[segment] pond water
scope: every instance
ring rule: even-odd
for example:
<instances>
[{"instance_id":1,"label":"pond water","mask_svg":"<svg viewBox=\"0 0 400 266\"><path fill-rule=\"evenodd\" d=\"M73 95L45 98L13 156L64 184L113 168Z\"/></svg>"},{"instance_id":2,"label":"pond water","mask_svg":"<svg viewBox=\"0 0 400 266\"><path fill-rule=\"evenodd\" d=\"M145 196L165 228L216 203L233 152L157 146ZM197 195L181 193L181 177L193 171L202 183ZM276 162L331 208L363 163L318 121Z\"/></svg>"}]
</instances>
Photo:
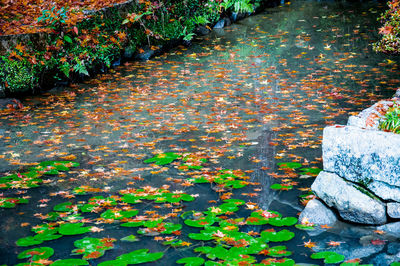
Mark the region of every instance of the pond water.
<instances>
[{"instance_id":1,"label":"pond water","mask_svg":"<svg viewBox=\"0 0 400 266\"><path fill-rule=\"evenodd\" d=\"M400 84L398 64L393 58L372 51L371 43L377 40L377 18L385 6L374 2L294 1L245 19L198 40L189 48L180 47L146 62L130 62L83 84L25 99L22 110L4 112L0 118L0 167L3 177L9 173L23 173L34 163L52 160L71 160L81 164L57 175L43 176L44 183L36 188L26 189L16 186L1 191L1 197L28 197L30 202L11 208L0 208L0 262L9 265L30 261L16 258L23 250L45 246L53 248L55 252L48 260L81 258L81 255L71 255L75 241L87 236L97 238L115 238L114 249L107 250L104 256L89 260L90 265L97 265L138 249L148 248L150 252L164 252L162 259L148 263L152 265L173 265L178 259L193 256L207 257L192 250L205 245L214 247L220 243L227 249L241 244L229 242L222 235L229 235L229 230L214 232L211 241L200 241L189 238L188 233L198 233L200 229L183 224L182 213L192 210L202 212L222 204L224 199L241 199L246 202L239 210L225 213L221 219L247 217L254 211L277 211L284 217L296 217L303 208L299 196L307 194L314 177L299 170L282 169L276 164L284 162L297 162L308 168L322 168L321 155L322 130L326 125L345 124L349 115L357 113L380 99L390 98ZM268 242L269 246L285 245L292 254L287 257L299 263L323 264L322 260L310 259L311 254L320 251L334 251L345 256L346 260L356 259L376 265L388 265L399 258L395 256L400 250L400 241L374 232L376 228L338 223L333 227L304 231L291 226L256 225L240 223L240 230L254 236L268 229L287 229L296 234L290 241ZM68 235L32 246L18 247L15 243L18 239L34 235L31 229L40 224L48 223L57 229L64 223L61 216L50 222L48 214L54 207L64 201L76 205L69 210L57 211L77 223L72 214L80 214L91 231L84 234ZM167 222L184 225L170 234L149 233L144 236L137 232L138 227L122 227L120 219L99 219L101 214L109 208L119 212L131 208L140 212L126 221L152 221L162 218ZM157 187L172 192L194 195L194 200L175 203L158 203L146 198L138 205L121 200L122 194L144 187L149 196ZM190 181L202 176L217 177L223 169L235 170L236 177L245 174L247 186L236 189L211 183L197 183ZM161 166L143 161L166 151L190 157L186 165L182 158ZM100 202L93 211L85 212L79 207L95 196L112 197L118 205ZM80 186L89 186L100 189L90 191L85 195L74 195L73 189ZM162 245L168 239L179 239L186 242L176 248ZM132 234L140 239L135 242L126 242L119 239ZM277 182L290 190L274 190L269 187ZM272 256L252 254L258 262ZM188 170L190 163L203 166ZM121 265L114 261L107 265ZM216 254L218 262L223 256Z\"/></svg>"}]
</instances>

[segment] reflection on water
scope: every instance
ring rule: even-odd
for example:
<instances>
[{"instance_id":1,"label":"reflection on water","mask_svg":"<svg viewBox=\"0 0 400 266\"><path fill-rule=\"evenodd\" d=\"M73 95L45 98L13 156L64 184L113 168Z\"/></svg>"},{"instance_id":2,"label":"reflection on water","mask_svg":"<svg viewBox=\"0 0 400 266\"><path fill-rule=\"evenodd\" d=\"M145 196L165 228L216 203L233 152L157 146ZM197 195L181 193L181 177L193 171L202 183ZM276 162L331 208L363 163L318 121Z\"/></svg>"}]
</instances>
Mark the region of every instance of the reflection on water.
<instances>
[{"instance_id":1,"label":"reflection on water","mask_svg":"<svg viewBox=\"0 0 400 266\"><path fill-rule=\"evenodd\" d=\"M66 91L52 91L43 96L25 99L26 109L1 116L0 168L3 172L26 168L25 164L72 155L81 163L80 167L50 180L48 184L22 193L31 197L29 204L8 210L1 210L0 261L11 265L17 262L16 255L24 249L14 246L15 239L30 235L30 227L41 223L38 213L47 213L57 204L67 200L86 201L93 195L64 198L62 193L81 185L105 188L104 196L116 195L121 188L170 185L170 190L183 190L189 194L198 194L196 201L182 204L182 210L205 210L222 195L215 186L205 185L183 186L183 180L188 177L174 165L166 168L155 168L142 162L154 153L172 151L198 153L208 157L205 172L220 169L240 169L247 172L251 181L259 184L234 191L231 198L242 198L262 208L279 211L285 216L296 216L303 208L297 197L312 184L313 178L303 179L278 171L276 163L286 161L297 161L308 167L321 167L321 136L323 127L328 124L345 123L350 113L359 111L380 99L390 97L399 85L397 64L386 60L388 56L372 53L370 43L377 39L376 18L383 8L376 2L360 3L325 1L299 1L266 10L264 13L240 21L232 26L214 32L188 49L181 47L151 61L129 63L82 85L73 86ZM302 244L310 239L317 244L314 250L336 250L348 259L362 258L363 263L372 262L382 266L396 259L398 240L373 233L374 228L339 224L326 231L305 232L292 228L297 236L286 245L295 253L291 257L297 262L316 263L308 257L313 252ZM141 237L141 241L130 243L117 241L115 249L106 252L104 257L93 261L92 265L145 246L153 252L166 250L166 247L148 237ZM74 242L81 236L63 238L45 244L57 249L53 259L69 257ZM99 224L104 231L96 233L96 237L107 236L118 239L136 232L113 224ZM154 264L171 264L179 258L193 255L190 247L186 249L167 249L163 261ZM270 189L270 185L286 178L297 183L293 190L277 192ZM155 209L149 203L137 206L141 213L153 210L161 214L170 212L172 208L163 205ZM261 231L267 227L250 227L245 230ZM192 229L184 227L181 236L186 236ZM340 242L339 246L326 246L331 241ZM18 191L4 191L4 196L12 195ZM93 223L98 214L88 213ZM378 245L372 244L374 239L384 239ZM42 199L50 199L47 203L39 204ZM170 220L179 223L179 216Z\"/></svg>"}]
</instances>

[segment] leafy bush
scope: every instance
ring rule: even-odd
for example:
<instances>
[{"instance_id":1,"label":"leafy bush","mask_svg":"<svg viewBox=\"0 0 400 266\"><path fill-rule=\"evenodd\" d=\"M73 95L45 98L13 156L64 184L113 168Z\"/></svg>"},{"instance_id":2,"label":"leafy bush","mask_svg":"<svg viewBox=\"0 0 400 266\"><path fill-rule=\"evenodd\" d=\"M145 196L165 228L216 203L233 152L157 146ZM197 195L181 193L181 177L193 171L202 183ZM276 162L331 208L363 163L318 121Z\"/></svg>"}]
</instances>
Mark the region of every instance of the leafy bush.
<instances>
[{"instance_id":1,"label":"leafy bush","mask_svg":"<svg viewBox=\"0 0 400 266\"><path fill-rule=\"evenodd\" d=\"M396 54L400 53L400 5L399 7L400 1L398 0L393 0L388 2L389 9L381 15L379 19L383 25L379 30L379 32L382 36L381 40L373 44L373 50L386 53Z\"/></svg>"},{"instance_id":2,"label":"leafy bush","mask_svg":"<svg viewBox=\"0 0 400 266\"><path fill-rule=\"evenodd\" d=\"M381 129L386 131L390 131L395 133L400 134L400 105L395 103L393 107L389 108L384 117L380 122L379 127Z\"/></svg>"},{"instance_id":3,"label":"leafy bush","mask_svg":"<svg viewBox=\"0 0 400 266\"><path fill-rule=\"evenodd\" d=\"M10 59L3 56L0 60L0 75L0 79L4 82L6 89L12 93L25 92L37 85L38 77L34 75L33 70L29 62L23 59L22 60L14 59Z\"/></svg>"},{"instance_id":4,"label":"leafy bush","mask_svg":"<svg viewBox=\"0 0 400 266\"><path fill-rule=\"evenodd\" d=\"M45 29L49 33L45 48L41 50L33 44L18 44L14 50L4 55L0 58L3 62L0 66L0 83L5 84L9 92L14 93L31 91L34 87L46 85L50 86L58 80L71 81L80 80L84 77L94 73L96 68L104 69L111 67L112 63L120 58L124 48L128 46L131 51L135 51L138 47L147 43L149 47L161 44L168 40L175 39L191 40L194 35L194 30L197 25L213 24L219 20L221 15L226 16L231 12L253 12L254 8L259 6L263 0L192 0L165 1L157 0L155 1L135 1L125 7L124 13L120 13L117 7L110 7L105 11L93 12L86 16L84 11L73 6L48 8L42 11L42 15L36 19L41 30ZM43 84L45 80L48 84Z\"/></svg>"}]
</instances>

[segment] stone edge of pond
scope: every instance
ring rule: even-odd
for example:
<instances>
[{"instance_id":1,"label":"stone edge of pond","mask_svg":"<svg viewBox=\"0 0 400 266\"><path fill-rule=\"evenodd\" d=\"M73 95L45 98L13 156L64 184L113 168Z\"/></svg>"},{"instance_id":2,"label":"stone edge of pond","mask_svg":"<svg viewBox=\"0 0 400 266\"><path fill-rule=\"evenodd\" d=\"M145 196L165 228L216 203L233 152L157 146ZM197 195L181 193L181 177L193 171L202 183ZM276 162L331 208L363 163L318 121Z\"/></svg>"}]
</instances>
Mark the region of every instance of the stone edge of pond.
<instances>
[{"instance_id":1,"label":"stone edge of pond","mask_svg":"<svg viewBox=\"0 0 400 266\"><path fill-rule=\"evenodd\" d=\"M362 111L358 115L349 117L347 125L336 125L324 127L322 146L323 158L323 171L318 175L311 188L321 204L316 204L310 201L300 215L301 221L322 225L328 224L326 219L321 219L321 214L331 210L338 217L347 222L365 225L380 225L376 230L382 230L391 235L400 236L400 134L378 130L379 121L393 102L400 102L400 88L392 99L380 101ZM328 225L334 224L337 219L330 218Z\"/></svg>"},{"instance_id":2,"label":"stone edge of pond","mask_svg":"<svg viewBox=\"0 0 400 266\"><path fill-rule=\"evenodd\" d=\"M135 52L129 46L121 48L121 57L116 60L112 63L110 68L112 68L120 65L122 61L146 61L154 57L162 54L177 46L182 44L186 46L190 46L192 42L179 39L172 40L167 40L157 47L158 49L145 45L138 47L137 51L141 50L143 52ZM214 30L221 29L247 17L257 14L269 7L271 7L278 2L275 0L264 0L258 8L252 13L238 13L226 14L220 18L220 20L213 24L212 29L209 27L204 25L200 25L194 30L195 36L204 36L210 34ZM20 42L24 43L31 42L36 46L40 48L46 45L46 39L49 33L40 32L34 33L10 35L4 35L0 36L0 54L3 54L11 49ZM3 84L0 83L0 99L4 99L0 103L0 110L11 108L17 108L21 105L13 104L20 101L14 97L21 98L33 94L31 93L23 93L16 95L8 95ZM112 9L117 8L118 12L127 13L127 8L132 4L137 2L133 0L130 0L97 10L90 10L85 13L91 15L98 13L106 14L108 12ZM98 71L88 78L89 79L102 72ZM61 86L53 85L49 90L60 87ZM79 80L72 80L71 83L79 83ZM39 88L39 93L46 92L41 88Z\"/></svg>"}]
</instances>

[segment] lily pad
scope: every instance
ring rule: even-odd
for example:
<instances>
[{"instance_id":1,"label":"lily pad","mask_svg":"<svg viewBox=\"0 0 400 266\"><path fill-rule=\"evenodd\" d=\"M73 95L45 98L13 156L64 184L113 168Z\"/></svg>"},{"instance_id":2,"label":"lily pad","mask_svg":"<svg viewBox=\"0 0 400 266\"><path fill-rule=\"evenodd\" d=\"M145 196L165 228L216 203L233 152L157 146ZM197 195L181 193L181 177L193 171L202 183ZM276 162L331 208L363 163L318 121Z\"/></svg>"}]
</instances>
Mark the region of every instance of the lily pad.
<instances>
[{"instance_id":1,"label":"lily pad","mask_svg":"<svg viewBox=\"0 0 400 266\"><path fill-rule=\"evenodd\" d=\"M280 168L284 168L295 169L302 167L302 164L301 164L297 162L280 162L282 163L277 163L277 164Z\"/></svg>"},{"instance_id":2,"label":"lily pad","mask_svg":"<svg viewBox=\"0 0 400 266\"><path fill-rule=\"evenodd\" d=\"M139 241L139 239L134 235L131 235L124 237L120 239L121 241L134 242Z\"/></svg>"},{"instance_id":3,"label":"lily pad","mask_svg":"<svg viewBox=\"0 0 400 266\"><path fill-rule=\"evenodd\" d=\"M163 252L149 253L148 254L148 249L140 249L117 257L117 260L123 262L127 264L137 264L151 262L155 261L162 258L164 253Z\"/></svg>"},{"instance_id":4,"label":"lily pad","mask_svg":"<svg viewBox=\"0 0 400 266\"><path fill-rule=\"evenodd\" d=\"M344 261L345 257L342 255L332 251L321 251L323 252L318 252L311 255L310 257L313 259L324 259L324 263L328 264L339 263L343 261Z\"/></svg>"},{"instance_id":5,"label":"lily pad","mask_svg":"<svg viewBox=\"0 0 400 266\"><path fill-rule=\"evenodd\" d=\"M10 198L6 197L4 198L0 198L0 208L12 208L16 206L17 204L28 203L28 199L20 198Z\"/></svg>"},{"instance_id":6,"label":"lily pad","mask_svg":"<svg viewBox=\"0 0 400 266\"><path fill-rule=\"evenodd\" d=\"M169 152L166 153L158 154L155 156L146 160L144 160L144 163L154 163L158 165L164 165L168 164L181 157L181 155L175 153Z\"/></svg>"},{"instance_id":7,"label":"lily pad","mask_svg":"<svg viewBox=\"0 0 400 266\"><path fill-rule=\"evenodd\" d=\"M294 233L288 230L284 229L285 230L278 231L268 230L264 230L261 234L261 238L272 242L278 242L287 241L293 238L295 235Z\"/></svg>"},{"instance_id":8,"label":"lily pad","mask_svg":"<svg viewBox=\"0 0 400 266\"><path fill-rule=\"evenodd\" d=\"M298 169L300 170L302 175L307 175L316 176L323 170L319 168L300 168L302 169Z\"/></svg>"},{"instance_id":9,"label":"lily pad","mask_svg":"<svg viewBox=\"0 0 400 266\"><path fill-rule=\"evenodd\" d=\"M35 238L34 236L29 236L27 237L21 238L16 241L16 245L22 247L24 247L36 245L43 243L43 240Z\"/></svg>"},{"instance_id":10,"label":"lily pad","mask_svg":"<svg viewBox=\"0 0 400 266\"><path fill-rule=\"evenodd\" d=\"M40 248L35 248L27 250L24 251L17 255L18 259L23 259L30 258L31 261L36 261L40 259L46 259L50 257L54 254L54 250L52 248L48 247L38 247Z\"/></svg>"},{"instance_id":11,"label":"lily pad","mask_svg":"<svg viewBox=\"0 0 400 266\"><path fill-rule=\"evenodd\" d=\"M205 260L203 258L199 257L185 257L187 258L183 258L175 262L179 264L184 264L186 266L199 266L204 264Z\"/></svg>"},{"instance_id":12,"label":"lily pad","mask_svg":"<svg viewBox=\"0 0 400 266\"><path fill-rule=\"evenodd\" d=\"M64 259L62 260L58 260L52 263L51 266L75 266L88 265L90 264L86 261L81 259Z\"/></svg>"},{"instance_id":13,"label":"lily pad","mask_svg":"<svg viewBox=\"0 0 400 266\"><path fill-rule=\"evenodd\" d=\"M293 188L293 186L291 185L286 184L282 183L283 184L279 184L275 183L277 184L273 184L269 187L272 189L277 190L289 190Z\"/></svg>"},{"instance_id":14,"label":"lily pad","mask_svg":"<svg viewBox=\"0 0 400 266\"><path fill-rule=\"evenodd\" d=\"M61 224L59 227L59 233L62 235L75 235L82 234L86 233L90 231L90 227L81 227L85 224L83 223L64 223L66 224Z\"/></svg>"},{"instance_id":15,"label":"lily pad","mask_svg":"<svg viewBox=\"0 0 400 266\"><path fill-rule=\"evenodd\" d=\"M130 218L138 214L139 211L137 210L122 211L109 209L108 210L104 212L101 214L101 218L106 219L111 219L120 220L126 218Z\"/></svg>"},{"instance_id":16,"label":"lily pad","mask_svg":"<svg viewBox=\"0 0 400 266\"><path fill-rule=\"evenodd\" d=\"M114 248L113 242L117 240L110 238L99 238L85 237L85 238L75 241L74 244L77 249L72 250L73 255L74 254L83 254L83 259L95 259L100 257L104 255L105 251Z\"/></svg>"},{"instance_id":17,"label":"lily pad","mask_svg":"<svg viewBox=\"0 0 400 266\"><path fill-rule=\"evenodd\" d=\"M270 218L268 221L269 224L275 226L280 226L278 227L285 226L291 226L296 224L298 220L297 218L293 217L287 217L283 218L277 217L275 218Z\"/></svg>"}]
</instances>

